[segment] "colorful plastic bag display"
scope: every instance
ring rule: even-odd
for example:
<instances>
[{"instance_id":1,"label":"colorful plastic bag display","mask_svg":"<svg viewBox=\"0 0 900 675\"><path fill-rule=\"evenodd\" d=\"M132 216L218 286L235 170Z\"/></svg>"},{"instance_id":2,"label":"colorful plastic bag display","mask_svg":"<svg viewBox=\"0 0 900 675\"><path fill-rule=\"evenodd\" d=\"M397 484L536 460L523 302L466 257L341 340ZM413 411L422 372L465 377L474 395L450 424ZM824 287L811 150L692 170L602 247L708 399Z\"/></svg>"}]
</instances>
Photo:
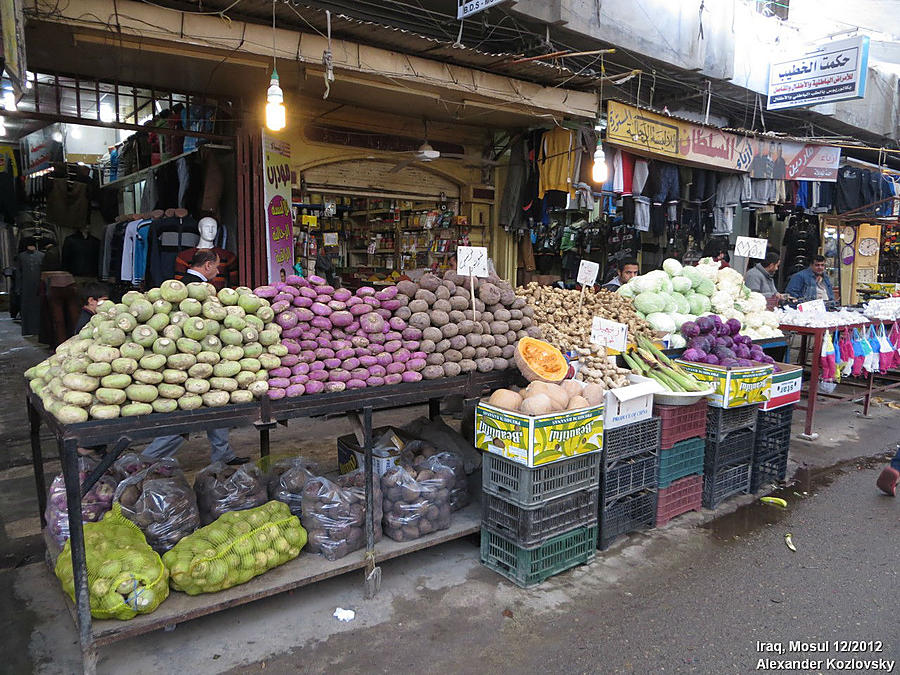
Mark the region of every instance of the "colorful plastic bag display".
<instances>
[{"instance_id":1,"label":"colorful plastic bag display","mask_svg":"<svg viewBox=\"0 0 900 675\"><path fill-rule=\"evenodd\" d=\"M876 332L877 340L879 347L880 372L885 372L893 368L894 364L896 350L888 339L884 324L881 324Z\"/></svg>"},{"instance_id":2,"label":"colorful plastic bag display","mask_svg":"<svg viewBox=\"0 0 900 675\"><path fill-rule=\"evenodd\" d=\"M894 348L894 355L893 368L900 369L900 320L894 323L889 335L889 340Z\"/></svg>"},{"instance_id":3,"label":"colorful plastic bag display","mask_svg":"<svg viewBox=\"0 0 900 675\"><path fill-rule=\"evenodd\" d=\"M836 374L836 364L835 349L830 331L825 331L823 338L820 357L821 379L828 381L834 381Z\"/></svg>"},{"instance_id":4,"label":"colorful plastic bag display","mask_svg":"<svg viewBox=\"0 0 900 675\"><path fill-rule=\"evenodd\" d=\"M867 330L866 342L868 343L869 349L868 353L866 354L865 369L867 373L878 373L880 370L880 347L874 326L870 325Z\"/></svg>"},{"instance_id":5,"label":"colorful plastic bag display","mask_svg":"<svg viewBox=\"0 0 900 675\"><path fill-rule=\"evenodd\" d=\"M849 331L844 330L840 332L838 344L841 360L841 373L842 377L851 377L854 363L854 350Z\"/></svg>"},{"instance_id":6,"label":"colorful plastic bag display","mask_svg":"<svg viewBox=\"0 0 900 675\"><path fill-rule=\"evenodd\" d=\"M858 329L854 328L851 339L854 355L852 370L852 375L856 377L862 376L864 369L866 353L872 349L865 340L861 337Z\"/></svg>"}]
</instances>

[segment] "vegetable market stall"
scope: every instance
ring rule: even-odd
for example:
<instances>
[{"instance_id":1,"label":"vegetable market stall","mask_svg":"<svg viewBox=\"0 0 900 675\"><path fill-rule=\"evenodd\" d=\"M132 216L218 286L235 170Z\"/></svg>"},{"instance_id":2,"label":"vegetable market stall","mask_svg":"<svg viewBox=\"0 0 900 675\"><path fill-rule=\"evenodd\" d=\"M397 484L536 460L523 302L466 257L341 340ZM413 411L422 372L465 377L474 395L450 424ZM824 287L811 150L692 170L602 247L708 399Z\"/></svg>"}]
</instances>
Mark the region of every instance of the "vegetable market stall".
<instances>
[{"instance_id":1,"label":"vegetable market stall","mask_svg":"<svg viewBox=\"0 0 900 675\"><path fill-rule=\"evenodd\" d=\"M27 397L33 464L43 526L46 494L39 426L44 422L55 437L65 481L76 600L72 609L78 626L85 673L95 672L95 647L171 625L358 569L366 569L366 591L374 594L381 576L376 560L385 560L480 531L479 504L474 504L456 512L450 527L404 543L384 539L375 550L373 492L372 411L419 404L429 401L429 414L436 417L442 398L453 395L475 400L485 392L506 386L516 374L511 370L383 386L375 390L353 390L272 401L267 398L251 403L200 409L64 425L46 411L40 398L30 391ZM82 512L82 497L130 444L158 437L225 427L256 427L260 434L260 455L268 455L270 429L294 419L362 411L365 455L366 489L366 547L334 562L317 555L304 555L246 583L218 593L189 596L175 592L156 611L127 621L93 620L90 612ZM78 447L107 444L111 449L79 488Z\"/></svg>"}]
</instances>

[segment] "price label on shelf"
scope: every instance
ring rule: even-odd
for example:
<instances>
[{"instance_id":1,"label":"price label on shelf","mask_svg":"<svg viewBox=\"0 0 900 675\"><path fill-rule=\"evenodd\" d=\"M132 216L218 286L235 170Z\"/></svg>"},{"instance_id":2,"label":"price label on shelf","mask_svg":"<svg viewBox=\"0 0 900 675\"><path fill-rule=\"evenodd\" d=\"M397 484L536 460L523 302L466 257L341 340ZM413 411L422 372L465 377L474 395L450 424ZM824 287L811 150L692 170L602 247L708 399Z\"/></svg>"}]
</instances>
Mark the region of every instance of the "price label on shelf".
<instances>
[{"instance_id":1,"label":"price label on shelf","mask_svg":"<svg viewBox=\"0 0 900 675\"><path fill-rule=\"evenodd\" d=\"M591 343L600 346L619 352L626 351L628 330L627 325L609 320L599 317L593 317L590 339Z\"/></svg>"},{"instance_id":2,"label":"price label on shelf","mask_svg":"<svg viewBox=\"0 0 900 675\"><path fill-rule=\"evenodd\" d=\"M592 286L595 284L599 271L599 264L588 260L582 259L580 262L577 278L577 282L583 286Z\"/></svg>"},{"instance_id":3,"label":"price label on shelf","mask_svg":"<svg viewBox=\"0 0 900 675\"><path fill-rule=\"evenodd\" d=\"M764 259L768 245L768 239L738 236L735 243L735 255L748 258L759 259Z\"/></svg>"},{"instance_id":4,"label":"price label on shelf","mask_svg":"<svg viewBox=\"0 0 900 675\"><path fill-rule=\"evenodd\" d=\"M324 246L338 246L338 232L323 232L324 242Z\"/></svg>"},{"instance_id":5,"label":"price label on shelf","mask_svg":"<svg viewBox=\"0 0 900 675\"><path fill-rule=\"evenodd\" d=\"M457 273L464 276L488 277L488 256L486 247L481 247L459 246L457 249Z\"/></svg>"},{"instance_id":6,"label":"price label on shelf","mask_svg":"<svg viewBox=\"0 0 900 675\"><path fill-rule=\"evenodd\" d=\"M817 312L824 313L826 310L824 300L820 299L810 301L803 303L797 304L797 310L801 312Z\"/></svg>"}]
</instances>

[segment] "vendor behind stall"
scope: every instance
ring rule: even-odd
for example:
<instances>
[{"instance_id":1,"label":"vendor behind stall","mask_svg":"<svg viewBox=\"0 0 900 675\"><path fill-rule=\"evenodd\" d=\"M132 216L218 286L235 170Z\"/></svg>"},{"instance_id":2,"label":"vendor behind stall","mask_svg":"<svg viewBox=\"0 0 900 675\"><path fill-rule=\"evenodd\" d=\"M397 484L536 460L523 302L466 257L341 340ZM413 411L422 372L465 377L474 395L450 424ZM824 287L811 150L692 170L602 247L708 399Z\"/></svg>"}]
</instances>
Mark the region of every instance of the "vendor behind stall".
<instances>
[{"instance_id":1,"label":"vendor behind stall","mask_svg":"<svg viewBox=\"0 0 900 675\"><path fill-rule=\"evenodd\" d=\"M637 261L632 258L625 258L619 261L617 268L617 275L601 287L602 288L612 292L616 292L620 286L626 283L639 273L639 267Z\"/></svg>"},{"instance_id":2,"label":"vendor behind stall","mask_svg":"<svg viewBox=\"0 0 900 675\"><path fill-rule=\"evenodd\" d=\"M821 299L827 302L834 302L834 296L832 284L825 274L825 257L817 254L808 268L792 275L786 289L786 294L795 298L800 302L804 302Z\"/></svg>"},{"instance_id":3,"label":"vendor behind stall","mask_svg":"<svg viewBox=\"0 0 900 675\"><path fill-rule=\"evenodd\" d=\"M107 300L109 295L109 289L108 285L100 282L90 282L82 286L81 291L82 309L73 331L73 334L77 334L89 323L91 319L96 313L98 305Z\"/></svg>"},{"instance_id":4,"label":"vendor behind stall","mask_svg":"<svg viewBox=\"0 0 900 675\"><path fill-rule=\"evenodd\" d=\"M777 272L780 265L780 255L774 251L769 251L762 262L758 263L748 271L745 276L745 285L752 291L760 293L767 299L775 296L777 300L781 300L783 296L777 292L774 276Z\"/></svg>"}]
</instances>

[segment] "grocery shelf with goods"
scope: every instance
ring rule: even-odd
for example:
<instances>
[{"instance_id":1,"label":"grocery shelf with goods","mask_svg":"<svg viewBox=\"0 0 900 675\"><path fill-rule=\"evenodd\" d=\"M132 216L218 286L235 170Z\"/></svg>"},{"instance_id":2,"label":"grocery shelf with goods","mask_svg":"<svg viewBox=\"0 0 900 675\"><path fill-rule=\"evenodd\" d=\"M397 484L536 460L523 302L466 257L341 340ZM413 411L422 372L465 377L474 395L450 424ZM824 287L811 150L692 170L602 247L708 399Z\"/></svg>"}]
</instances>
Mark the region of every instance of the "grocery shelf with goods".
<instances>
[{"instance_id":1,"label":"grocery shelf with goods","mask_svg":"<svg viewBox=\"0 0 900 675\"><path fill-rule=\"evenodd\" d=\"M678 479L667 487L658 489L656 521L654 526L661 527L677 516L693 511L699 511L702 506L703 482L703 475L695 474Z\"/></svg>"},{"instance_id":2,"label":"grocery shelf with goods","mask_svg":"<svg viewBox=\"0 0 900 675\"><path fill-rule=\"evenodd\" d=\"M75 584L74 614L78 629L85 673L93 673L96 665L96 647L258 599L355 569L366 569L368 593L376 591L376 562L477 532L480 528L480 507L474 504L454 513L450 527L404 543L383 540L375 546L374 529L372 430L372 411L429 402L429 415L437 416L441 399L455 394L471 401L492 390L509 385L514 372L469 373L468 375L365 389L272 400L265 398L250 403L94 421L64 425L46 410L40 398L31 391L26 397L36 489L43 526L46 501L41 428L45 424L54 438L63 468ZM127 447L159 437L221 428L255 427L259 433L261 456L269 456L269 434L276 425L294 419L361 411L365 441L366 501L366 547L332 563L314 554L304 555L248 582L221 592L188 597L176 592L154 612L126 622L92 620L89 604L81 498ZM108 445L107 453L79 488L78 447Z\"/></svg>"}]
</instances>

